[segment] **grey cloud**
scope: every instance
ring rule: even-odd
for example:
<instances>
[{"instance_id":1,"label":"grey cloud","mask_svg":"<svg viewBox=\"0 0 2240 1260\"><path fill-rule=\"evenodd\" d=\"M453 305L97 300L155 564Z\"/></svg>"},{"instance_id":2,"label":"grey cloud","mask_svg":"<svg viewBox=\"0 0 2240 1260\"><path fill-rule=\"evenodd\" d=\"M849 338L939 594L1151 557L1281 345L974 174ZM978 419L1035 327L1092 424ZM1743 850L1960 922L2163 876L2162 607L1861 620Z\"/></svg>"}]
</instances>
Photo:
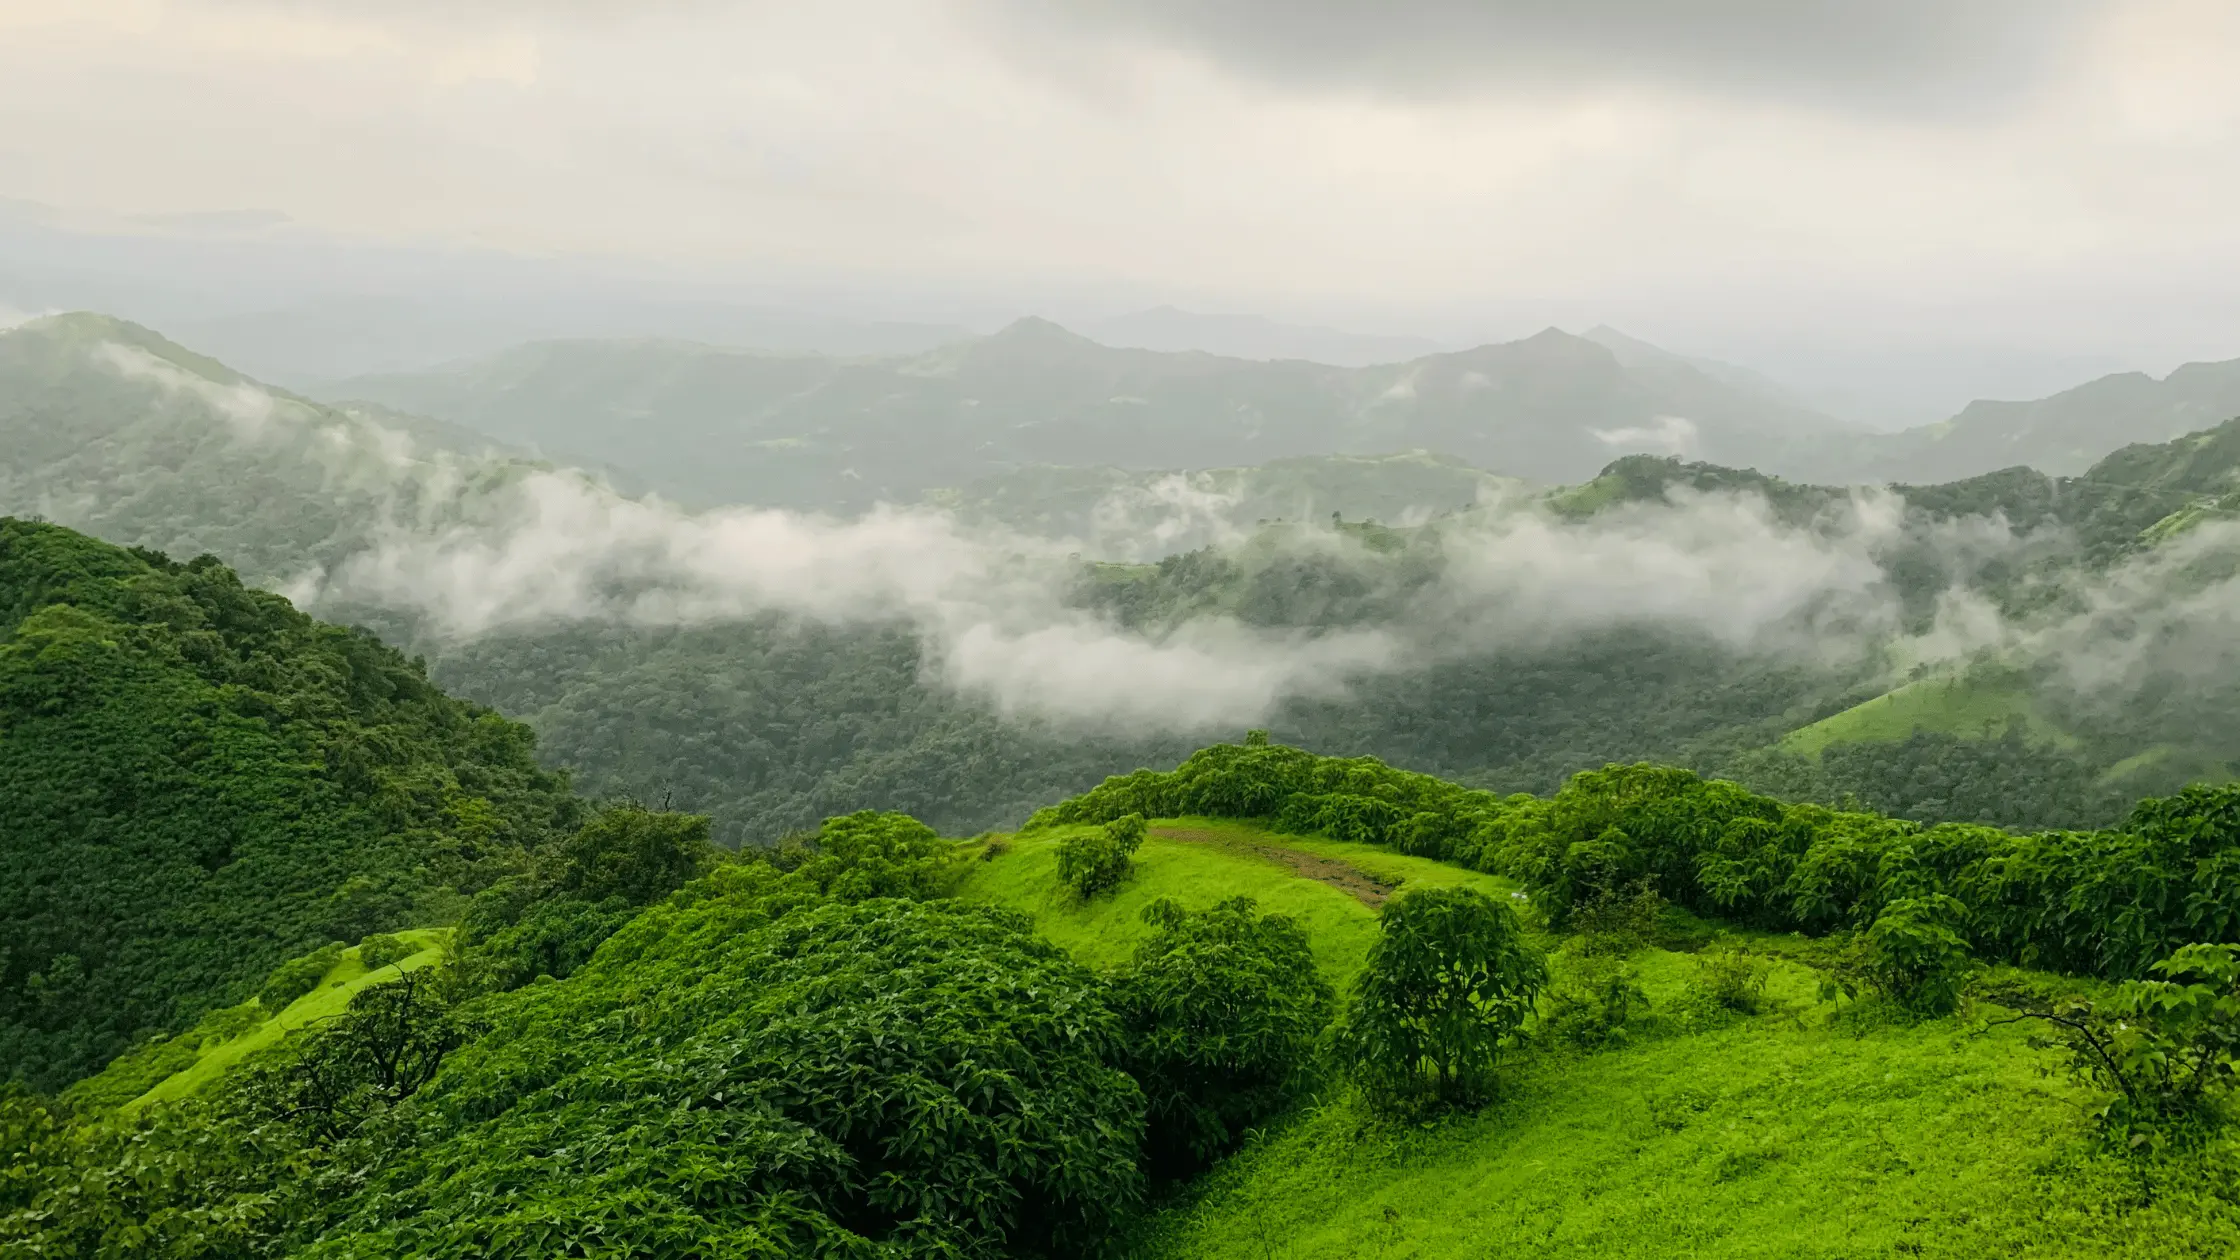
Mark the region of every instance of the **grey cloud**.
<instances>
[{"instance_id":1,"label":"grey cloud","mask_svg":"<svg viewBox=\"0 0 2240 1260\"><path fill-rule=\"evenodd\" d=\"M1238 72L1297 88L1354 87L1410 97L1439 96L1559 83L1650 83L1888 107L1949 107L2004 98L2036 82L2106 0L1514 0L1086 0L1057 7L1016 0L968 0L1027 28L1047 34L1127 37L1198 50Z\"/></svg>"}]
</instances>

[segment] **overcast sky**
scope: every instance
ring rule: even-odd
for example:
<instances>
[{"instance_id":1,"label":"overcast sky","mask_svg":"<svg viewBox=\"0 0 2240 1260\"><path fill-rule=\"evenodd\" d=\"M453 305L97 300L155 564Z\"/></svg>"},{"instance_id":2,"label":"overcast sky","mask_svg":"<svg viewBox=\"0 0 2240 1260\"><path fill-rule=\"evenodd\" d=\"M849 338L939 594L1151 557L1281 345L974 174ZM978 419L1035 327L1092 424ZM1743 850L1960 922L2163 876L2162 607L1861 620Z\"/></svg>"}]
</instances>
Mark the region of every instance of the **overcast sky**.
<instances>
[{"instance_id":1,"label":"overcast sky","mask_svg":"<svg viewBox=\"0 0 2240 1260\"><path fill-rule=\"evenodd\" d=\"M1937 340L2116 357L2150 367L2240 351L2240 6L2225 0L1021 0L472 0L0 0L0 196L188 229L316 231L355 240L474 245L752 277L847 277L909 288L1100 292L1452 338L1509 323L1610 321L1687 350Z\"/></svg>"}]
</instances>

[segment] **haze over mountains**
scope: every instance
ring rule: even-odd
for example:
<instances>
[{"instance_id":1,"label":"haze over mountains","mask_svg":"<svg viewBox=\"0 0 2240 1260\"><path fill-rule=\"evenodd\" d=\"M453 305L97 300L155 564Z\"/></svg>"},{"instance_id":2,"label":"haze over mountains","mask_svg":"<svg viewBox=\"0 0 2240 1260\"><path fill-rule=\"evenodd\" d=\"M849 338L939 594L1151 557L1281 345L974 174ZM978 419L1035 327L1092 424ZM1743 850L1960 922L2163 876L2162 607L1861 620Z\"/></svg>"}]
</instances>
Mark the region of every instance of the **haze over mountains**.
<instances>
[{"instance_id":1,"label":"haze over mountains","mask_svg":"<svg viewBox=\"0 0 2240 1260\"><path fill-rule=\"evenodd\" d=\"M359 377L314 388L324 398L368 400L459 424L514 444L578 453L641 472L664 493L698 504L745 501L849 511L1044 465L1147 471L1245 466L1294 457L1427 450L1502 475L1549 483L1583 480L1622 453L1675 455L1830 483L1936 482L2021 464L2070 475L2127 442L2161 442L2240 412L2240 362L2190 364L2159 380L2137 372L2111 376L2036 402L1978 402L1946 422L1896 433L1870 433L1820 414L1779 383L1744 368L1670 353L1604 326L1579 337L1552 328L1522 341L1357 367L1106 346L1045 320L1029 319L922 354L837 358L646 340L534 343L425 372Z\"/></svg>"},{"instance_id":2,"label":"haze over mountains","mask_svg":"<svg viewBox=\"0 0 2240 1260\"><path fill-rule=\"evenodd\" d=\"M273 389L128 322L76 314L0 333L0 507L179 555L212 550L257 582L425 654L443 684L530 720L551 757L607 791L682 791L736 840L861 803L900 803L946 825L983 826L1213 729L1259 721L1305 743L1336 741L1495 785L1544 785L1609 758L1668 756L1813 792L1859 790L1895 809L2017 818L2016 777L2064 785L2026 793L2030 821L2087 818L2134 776L2202 774L2232 758L2212 687L2169 680L2216 669L2235 458L2230 426L2175 445L2126 447L2075 478L2023 469L1890 491L1803 484L1653 453L1606 459L1552 490L1444 454L1252 456L1281 436L1271 416L1304 412L1332 442L1472 437L1488 403L1520 445L1585 460L1619 405L1686 397L1796 421L1808 448L1859 439L1644 345L1547 334L1522 343L1366 369L1111 349L1038 321L928 355L864 360L777 356L678 343L602 342L529 346L438 383L497 381L484 431L383 405L331 406ZM672 498L690 453L745 483L704 479L705 508L637 498L632 486L525 450L554 440L553 415L579 425L560 436L630 456ZM766 401L765 447L743 447L729 417L744 386ZM2216 373L2195 371L2142 393L2162 404ZM1145 468L1131 442L1197 466ZM1241 415L1236 400L1249 385L1271 410ZM1952 744L1907 744L1917 726ZM859 459L886 480L848 477Z\"/></svg>"}]
</instances>

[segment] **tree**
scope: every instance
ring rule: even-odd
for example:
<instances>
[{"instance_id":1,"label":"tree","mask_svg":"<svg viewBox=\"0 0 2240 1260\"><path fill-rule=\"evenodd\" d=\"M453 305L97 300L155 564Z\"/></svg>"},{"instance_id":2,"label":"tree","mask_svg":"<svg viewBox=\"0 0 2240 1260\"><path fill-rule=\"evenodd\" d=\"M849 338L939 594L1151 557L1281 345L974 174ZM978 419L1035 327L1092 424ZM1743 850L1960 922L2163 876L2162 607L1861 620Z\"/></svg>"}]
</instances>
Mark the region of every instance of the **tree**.
<instances>
[{"instance_id":1,"label":"tree","mask_svg":"<svg viewBox=\"0 0 2240 1260\"><path fill-rule=\"evenodd\" d=\"M251 1112L298 1124L318 1141L333 1142L347 1136L369 1117L409 1098L430 1082L449 1055L480 1032L480 1026L459 1016L426 972L416 971L360 991L341 1016L299 1032L282 1045L282 1053L253 1070L240 1087Z\"/></svg>"},{"instance_id":2,"label":"tree","mask_svg":"<svg viewBox=\"0 0 2240 1260\"><path fill-rule=\"evenodd\" d=\"M559 883L563 890L594 903L617 895L633 905L643 905L669 893L706 869L716 855L709 839L710 820L703 816L652 810L632 804L602 810L560 846L564 869Z\"/></svg>"},{"instance_id":3,"label":"tree","mask_svg":"<svg viewBox=\"0 0 2240 1260\"><path fill-rule=\"evenodd\" d=\"M1140 846L1147 832L1146 820L1139 814L1129 814L1095 828L1078 832L1061 841L1058 854L1059 879L1085 900L1118 886L1132 868L1132 855Z\"/></svg>"},{"instance_id":4,"label":"tree","mask_svg":"<svg viewBox=\"0 0 2240 1260\"><path fill-rule=\"evenodd\" d=\"M1515 911L1471 888L1451 887L1409 892L1386 903L1380 914L1380 935L1357 982L1340 1036L1340 1052L1351 1073L1372 1095L1389 1102L1428 1091L1439 1101L1464 1101L1484 1094L1503 1046L1517 1034L1549 977L1544 955L1527 941Z\"/></svg>"},{"instance_id":5,"label":"tree","mask_svg":"<svg viewBox=\"0 0 2240 1260\"><path fill-rule=\"evenodd\" d=\"M1113 982L1112 1003L1127 1032L1123 1065L1145 1090L1148 1102L1147 1154L1152 1171L1174 1179L1192 1175L1235 1146L1247 1128L1283 1108L1311 1058L1315 1041L1330 1018L1333 993L1317 969L1303 929L1288 916L1258 913L1253 899L1239 896L1193 913L1171 899L1159 899L1142 914L1155 930Z\"/></svg>"}]
</instances>

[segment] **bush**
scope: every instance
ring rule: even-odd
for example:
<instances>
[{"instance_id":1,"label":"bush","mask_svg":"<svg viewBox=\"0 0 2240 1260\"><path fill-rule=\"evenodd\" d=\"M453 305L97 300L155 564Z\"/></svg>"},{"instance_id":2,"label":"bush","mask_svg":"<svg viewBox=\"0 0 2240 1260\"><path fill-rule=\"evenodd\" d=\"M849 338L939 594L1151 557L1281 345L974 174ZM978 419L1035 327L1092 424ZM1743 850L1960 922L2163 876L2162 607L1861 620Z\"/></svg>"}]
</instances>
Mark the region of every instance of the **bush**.
<instances>
[{"instance_id":1,"label":"bush","mask_svg":"<svg viewBox=\"0 0 2240 1260\"><path fill-rule=\"evenodd\" d=\"M313 1253L321 1257L634 1255L978 1257L1093 1254L1114 1220L1139 1202L1143 1094L1114 1063L1122 1036L1100 980L1060 950L1033 938L1021 917L952 901L800 904L797 880L757 864L718 872L675 901L644 912L569 981L520 990L488 1002L493 1031L454 1055L413 1104L415 1145L370 1176Z\"/></svg>"},{"instance_id":2,"label":"bush","mask_svg":"<svg viewBox=\"0 0 2240 1260\"><path fill-rule=\"evenodd\" d=\"M1606 953L1585 952L1570 962L1548 994L1551 1003L1541 1025L1550 1036L1583 1048L1597 1048L1625 1040L1634 1015L1648 1008L1648 1000L1635 969L1619 958Z\"/></svg>"},{"instance_id":3,"label":"bush","mask_svg":"<svg viewBox=\"0 0 2240 1260\"><path fill-rule=\"evenodd\" d=\"M1972 961L1966 943L1955 927L1963 911L1956 900L1940 893L1890 901L1859 941L1858 971L1870 985L1903 1009L1915 1015L1936 1016L1950 1013L1957 1004L1961 984Z\"/></svg>"},{"instance_id":4,"label":"bush","mask_svg":"<svg viewBox=\"0 0 2240 1260\"><path fill-rule=\"evenodd\" d=\"M482 1031L476 1022L459 1017L428 971L419 971L360 990L340 1017L291 1034L275 1052L266 1055L235 1085L238 1100L252 1116L293 1124L321 1143L347 1137L370 1117L412 1096L432 1080L448 1055Z\"/></svg>"},{"instance_id":5,"label":"bush","mask_svg":"<svg viewBox=\"0 0 2240 1260\"><path fill-rule=\"evenodd\" d=\"M1394 1102L1427 1092L1440 1101L1466 1101L1487 1092L1499 1054L1530 1013L1548 977L1545 957L1526 940L1514 910L1472 889L1454 887L1408 892L1386 903L1380 913L1380 936L1371 948L1339 1036L1340 1055L1355 1078L1377 1101Z\"/></svg>"},{"instance_id":6,"label":"bush","mask_svg":"<svg viewBox=\"0 0 2240 1260\"><path fill-rule=\"evenodd\" d=\"M1084 900L1119 886L1132 868L1132 855L1140 846L1146 834L1146 822L1140 814L1130 814L1098 827L1068 836L1060 842L1058 854L1058 874L1061 881Z\"/></svg>"},{"instance_id":7,"label":"bush","mask_svg":"<svg viewBox=\"0 0 2240 1260\"><path fill-rule=\"evenodd\" d=\"M1985 994L1987 1000L2017 1011L2016 1019L2037 1019L2050 1025L2052 1036L2039 1042L2066 1048L2076 1075L2112 1095L2096 1114L2105 1131L2130 1150L2159 1146L2172 1138L2196 1135L2218 1120L2217 1105L2240 1076L2240 944L2202 944L2183 947L2152 969L2155 978L2124 984L2107 1003L2048 998L2031 990L2013 987Z\"/></svg>"},{"instance_id":8,"label":"bush","mask_svg":"<svg viewBox=\"0 0 2240 1260\"><path fill-rule=\"evenodd\" d=\"M259 1003L269 1012L277 1014L295 1001L316 989L325 975L339 963L348 947L336 940L311 953L289 961L276 968L258 993Z\"/></svg>"},{"instance_id":9,"label":"bush","mask_svg":"<svg viewBox=\"0 0 2240 1260\"><path fill-rule=\"evenodd\" d=\"M556 883L561 890L594 903L616 896L633 905L648 904L704 872L717 858L709 839L710 821L706 816L651 810L633 804L605 808L560 845L561 868Z\"/></svg>"},{"instance_id":10,"label":"bush","mask_svg":"<svg viewBox=\"0 0 2240 1260\"><path fill-rule=\"evenodd\" d=\"M1330 1016L1333 994L1317 970L1302 927L1286 916L1259 914L1251 898L1233 898L1196 914L1165 898L1146 908L1143 918L1156 929L1113 982L1112 1003L1127 1032L1124 1066L1144 1089L1148 1103L1147 1151L1151 1168L1164 1177L1191 1176L1234 1147L1247 1128L1278 1112L1288 1101Z\"/></svg>"},{"instance_id":11,"label":"bush","mask_svg":"<svg viewBox=\"0 0 2240 1260\"><path fill-rule=\"evenodd\" d=\"M380 970L417 952L419 948L393 935L366 936L358 945L358 957L361 964L369 971Z\"/></svg>"},{"instance_id":12,"label":"bush","mask_svg":"<svg viewBox=\"0 0 2240 1260\"><path fill-rule=\"evenodd\" d=\"M1716 947L1696 955L1696 975L1690 983L1691 994L1707 1007L1748 1015L1759 1014L1765 1008L1765 992L1770 968L1767 963L1741 950L1728 947Z\"/></svg>"}]
</instances>

